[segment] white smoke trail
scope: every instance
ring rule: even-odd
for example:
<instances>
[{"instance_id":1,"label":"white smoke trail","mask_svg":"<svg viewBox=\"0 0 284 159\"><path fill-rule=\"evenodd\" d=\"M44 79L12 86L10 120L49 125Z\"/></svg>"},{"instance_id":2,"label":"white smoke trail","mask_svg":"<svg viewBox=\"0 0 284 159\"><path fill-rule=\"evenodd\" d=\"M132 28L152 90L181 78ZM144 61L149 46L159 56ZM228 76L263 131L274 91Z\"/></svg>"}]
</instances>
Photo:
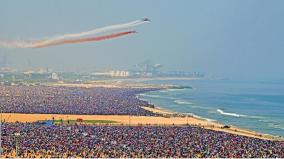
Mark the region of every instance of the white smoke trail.
<instances>
[{"instance_id":1,"label":"white smoke trail","mask_svg":"<svg viewBox=\"0 0 284 159\"><path fill-rule=\"evenodd\" d=\"M68 38L76 38L91 35L93 35L106 32L108 31L112 31L116 30L129 28L132 27L139 25L140 25L147 22L148 21L138 20L134 20L136 21L129 22L129 23L113 25L95 29L85 32L78 33L72 34L65 34L60 36L45 40L40 44L47 44L60 40Z\"/></svg>"},{"instance_id":2,"label":"white smoke trail","mask_svg":"<svg viewBox=\"0 0 284 159\"><path fill-rule=\"evenodd\" d=\"M130 22L122 24L118 24L95 29L89 31L78 33L70 34L66 34L54 37L41 40L31 41L10 41L12 42L2 41L0 39L0 47L11 48L34 48L43 45L48 45L59 42L59 41L69 39L80 38L86 36L94 35L111 31L129 28L149 22L144 20L140 19L142 20L137 20Z\"/></svg>"},{"instance_id":3,"label":"white smoke trail","mask_svg":"<svg viewBox=\"0 0 284 159\"><path fill-rule=\"evenodd\" d=\"M8 41L10 42L6 41L0 41L0 49L1 47L4 48L32 48L33 46L32 42L24 41Z\"/></svg>"}]
</instances>

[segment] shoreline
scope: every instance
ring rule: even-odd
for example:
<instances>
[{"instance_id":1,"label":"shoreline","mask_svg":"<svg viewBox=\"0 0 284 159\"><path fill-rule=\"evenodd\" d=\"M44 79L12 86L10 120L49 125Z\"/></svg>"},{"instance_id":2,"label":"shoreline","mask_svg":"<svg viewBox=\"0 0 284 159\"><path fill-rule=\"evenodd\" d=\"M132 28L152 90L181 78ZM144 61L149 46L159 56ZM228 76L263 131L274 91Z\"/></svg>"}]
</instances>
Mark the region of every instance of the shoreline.
<instances>
[{"instance_id":1,"label":"shoreline","mask_svg":"<svg viewBox=\"0 0 284 159\"><path fill-rule=\"evenodd\" d=\"M225 126L225 125L217 121L213 121L209 119L207 120L206 118L198 117L191 115L187 116L189 117L181 117L184 118L188 118L188 120L193 119L198 121L200 122L196 122L199 124L198 126L216 131L221 131L233 134L235 134L250 137L258 138L268 140L279 140L283 141L284 139L283 137L279 137L274 135L261 133L248 129L238 127L233 125L228 125L231 127L229 128L221 128ZM146 107L142 107L142 108L152 112L160 114L164 116L184 116L184 114L176 112L173 112L169 110L162 108L157 107L155 106L154 108ZM202 123L203 122L207 123L204 125L201 124L201 125L198 123Z\"/></svg>"},{"instance_id":2,"label":"shoreline","mask_svg":"<svg viewBox=\"0 0 284 159\"><path fill-rule=\"evenodd\" d=\"M242 135L246 136L246 134L252 134L254 135L249 137L254 137L259 138L259 136L265 136L266 139L271 140L279 140L284 141L284 137L282 136L274 135L266 133L259 132L252 130L248 128L243 128L238 126L232 125L226 125L221 122L216 120L198 116L192 113L187 113L175 112L168 109L157 106L155 104L151 103L146 99L141 99L139 95L139 94L135 96L140 100L141 100L145 101L154 106L154 108L148 107L142 107L142 108L152 112L155 113L161 114L165 116L181 116L185 117L188 116L195 119L199 120L206 121L212 125L221 127L226 126L230 126L230 128L229 129L227 127L226 129L222 128L221 131L232 133L232 132L233 131L245 132ZM163 88L166 89L172 89L170 88ZM234 134L239 134L237 133L233 133ZM228 129L230 131L227 131Z\"/></svg>"},{"instance_id":3,"label":"shoreline","mask_svg":"<svg viewBox=\"0 0 284 159\"><path fill-rule=\"evenodd\" d=\"M172 80L202 80L207 78L201 77L143 77L141 78L123 78L111 79L107 79L107 81L130 81L141 82L146 81L159 80L163 81Z\"/></svg>"},{"instance_id":4,"label":"shoreline","mask_svg":"<svg viewBox=\"0 0 284 159\"><path fill-rule=\"evenodd\" d=\"M154 107L140 107L156 114L160 114L160 116L141 116L119 115L85 115L63 114L38 114L6 113L2 113L2 118L7 122L35 122L41 120L50 120L54 119L61 120L59 119L68 120L75 120L79 118L85 120L109 120L116 121L116 124L131 125L137 125L141 124L146 125L157 125L164 126L177 125L181 126L189 124L187 125L197 126L216 131L220 131L239 135L268 140L280 140L284 141L283 137L273 136L275 135L260 133L252 130L241 128L230 124L230 128L223 128L225 125L216 121L200 117L193 114L187 113L188 114L183 113L175 112L162 108L160 108L154 105ZM154 84L134 83L107 82L106 82L99 81L101 82L97 82L86 84L58 83L51 83L46 86L59 87L57 86L70 87L75 87L92 88L96 87L119 88L154 88L159 90L164 89L185 89L181 86L173 85L158 85ZM136 98L149 102L149 101L139 98L139 94L136 94Z\"/></svg>"},{"instance_id":5,"label":"shoreline","mask_svg":"<svg viewBox=\"0 0 284 159\"><path fill-rule=\"evenodd\" d=\"M233 126L230 128L222 128L223 125L216 122L212 122L204 120L199 119L194 117L173 117L151 116L140 116L118 115L84 115L62 114L32 114L10 113L2 113L2 120L8 123L20 122L25 123L36 122L42 120L50 120L54 119L55 120L75 120L79 119L88 120L109 120L114 121L117 123L107 124L93 124L96 125L114 125L112 126L118 125L129 126L127 125L135 126L139 126L143 125L148 126L185 126L189 125L192 126L196 126L216 131L220 131L233 134L238 135L256 138L267 140L282 140L283 142L283 138L276 137L271 135L263 134ZM156 108L149 108L153 111L156 111L165 112Z\"/></svg>"},{"instance_id":6,"label":"shoreline","mask_svg":"<svg viewBox=\"0 0 284 159\"><path fill-rule=\"evenodd\" d=\"M62 81L60 82L56 82L45 84L46 86L57 87L70 87L89 88L100 88L98 87L105 88L134 88L132 89L138 88L142 88L140 89L146 88L165 89L185 89L187 88L192 89L192 87L188 86L177 85L173 84L150 84L138 82L127 82L129 83L118 81L93 81L86 83L66 83Z\"/></svg>"}]
</instances>

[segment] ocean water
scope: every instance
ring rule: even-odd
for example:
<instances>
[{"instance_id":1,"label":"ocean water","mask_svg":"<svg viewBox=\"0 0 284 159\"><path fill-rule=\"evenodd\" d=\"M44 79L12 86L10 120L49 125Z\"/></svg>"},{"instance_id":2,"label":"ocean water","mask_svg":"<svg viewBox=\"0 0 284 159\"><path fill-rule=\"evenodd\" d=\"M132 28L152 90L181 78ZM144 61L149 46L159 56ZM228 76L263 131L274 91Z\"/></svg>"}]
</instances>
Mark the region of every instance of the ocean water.
<instances>
[{"instance_id":1,"label":"ocean water","mask_svg":"<svg viewBox=\"0 0 284 159\"><path fill-rule=\"evenodd\" d=\"M205 119L219 122L224 124L233 125L243 128L250 129L258 132L275 135L284 136L284 83L279 82L275 83L269 82L246 82L223 80L197 80L177 81L174 80L170 81L149 81L145 83L154 83L159 84L163 83L172 84L176 84L193 87L190 89L172 89L149 92L144 94L139 95L140 98L148 101L158 107L164 108L175 112L184 113L188 113Z\"/></svg>"}]
</instances>

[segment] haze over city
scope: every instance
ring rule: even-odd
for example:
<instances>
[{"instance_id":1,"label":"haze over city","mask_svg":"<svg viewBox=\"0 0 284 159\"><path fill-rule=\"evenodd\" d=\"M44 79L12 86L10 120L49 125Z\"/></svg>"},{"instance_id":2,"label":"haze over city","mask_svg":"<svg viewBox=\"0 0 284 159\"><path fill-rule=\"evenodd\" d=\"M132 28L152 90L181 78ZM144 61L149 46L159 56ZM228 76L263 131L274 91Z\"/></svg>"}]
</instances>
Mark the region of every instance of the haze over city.
<instances>
[{"instance_id":1,"label":"haze over city","mask_svg":"<svg viewBox=\"0 0 284 159\"><path fill-rule=\"evenodd\" d=\"M270 1L257 0L245 1L234 0L230 1L221 0L213 1L189 1L185 0L177 1L134 1L129 0L121 1L68 1L31 1L29 2L12 0L1 2L0 11L0 34L1 40L11 40L28 39L32 40L44 37L50 37L66 33L73 33L114 24L128 22L140 18L147 17L151 19L151 23L134 28L139 33L132 36L101 42L59 46L40 49L12 49L0 48L0 58L6 55L11 67L24 68L29 66L36 67L49 67L54 69L79 71L106 69L127 69L138 63L149 59L154 62L164 65L163 70L170 70L193 71L203 72L209 76L214 76L228 78L251 79L271 79L278 80L284 78L284 74L280 68L284 67L282 60L283 56L284 46L282 38L284 34L283 28L284 24L282 20L284 2L280 0Z\"/></svg>"}]
</instances>

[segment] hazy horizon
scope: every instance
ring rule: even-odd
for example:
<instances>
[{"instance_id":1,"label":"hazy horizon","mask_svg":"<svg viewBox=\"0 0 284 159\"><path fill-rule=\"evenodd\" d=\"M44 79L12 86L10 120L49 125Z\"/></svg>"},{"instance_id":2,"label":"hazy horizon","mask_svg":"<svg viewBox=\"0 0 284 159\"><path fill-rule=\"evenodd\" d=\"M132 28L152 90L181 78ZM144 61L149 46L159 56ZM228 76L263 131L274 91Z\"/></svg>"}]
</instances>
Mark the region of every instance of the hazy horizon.
<instances>
[{"instance_id":1,"label":"hazy horizon","mask_svg":"<svg viewBox=\"0 0 284 159\"><path fill-rule=\"evenodd\" d=\"M82 1L70 1L66 0L58 1L53 0L47 1L38 1L34 0L24 1L8 0L10 1L2 1L0 8L0 40L35 39L69 33L75 33L103 26L122 23L146 17L152 20L150 23L133 28L138 34L117 39L93 43L66 45L37 49L10 49L0 48L0 62L5 55L13 68L24 68L29 66L36 67L49 67L54 69L82 71L104 69L128 69L139 63L149 59L154 63L159 63L164 66L163 70L174 70L202 72L209 76L246 79L263 79L284 80L284 74L280 68L284 68L283 58L284 47L283 34L284 23L282 19L284 1L278 0L273 1L263 0L240 1L234 0L230 1L222 0L212 1L208 0L198 1L183 0L177 1L152 1L148 0L135 2L130 0L118 1L113 0L101 1L86 0Z\"/></svg>"}]
</instances>

